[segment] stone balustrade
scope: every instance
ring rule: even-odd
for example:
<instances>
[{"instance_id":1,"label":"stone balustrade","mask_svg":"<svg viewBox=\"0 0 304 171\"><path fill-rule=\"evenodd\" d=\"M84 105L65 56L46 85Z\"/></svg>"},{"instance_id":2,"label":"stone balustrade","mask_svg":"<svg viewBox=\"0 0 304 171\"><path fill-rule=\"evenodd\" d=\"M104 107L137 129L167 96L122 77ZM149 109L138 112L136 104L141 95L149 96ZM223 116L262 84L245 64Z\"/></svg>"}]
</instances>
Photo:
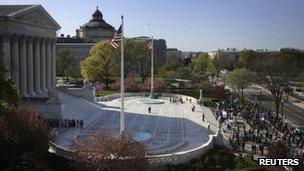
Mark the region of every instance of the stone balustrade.
<instances>
[{"instance_id":1,"label":"stone balustrade","mask_svg":"<svg viewBox=\"0 0 304 171\"><path fill-rule=\"evenodd\" d=\"M170 154L154 155L148 155L146 156L149 162L149 166L153 168L161 167L166 165L169 164L183 164L188 162L192 159L197 158L204 154L209 150L215 146L218 142L217 143L218 131L217 133L213 135L209 135L209 140L204 144L197 148L186 151L179 152ZM71 159L73 158L73 154L71 150L57 145L51 142L50 143L50 147L49 151L61 156Z\"/></svg>"}]
</instances>

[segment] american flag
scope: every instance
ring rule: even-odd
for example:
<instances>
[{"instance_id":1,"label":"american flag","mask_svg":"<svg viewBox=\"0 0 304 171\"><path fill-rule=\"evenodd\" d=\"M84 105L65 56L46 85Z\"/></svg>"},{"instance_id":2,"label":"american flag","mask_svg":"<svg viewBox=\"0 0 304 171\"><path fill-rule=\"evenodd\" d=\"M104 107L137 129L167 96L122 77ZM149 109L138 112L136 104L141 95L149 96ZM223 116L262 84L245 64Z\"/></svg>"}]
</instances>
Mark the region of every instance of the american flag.
<instances>
[{"instance_id":1,"label":"american flag","mask_svg":"<svg viewBox=\"0 0 304 171\"><path fill-rule=\"evenodd\" d=\"M120 26L116 33L115 33L113 38L111 42L111 45L116 49L118 49L120 47L120 43L122 38L122 33L121 29L122 31L121 27L123 26Z\"/></svg>"}]
</instances>

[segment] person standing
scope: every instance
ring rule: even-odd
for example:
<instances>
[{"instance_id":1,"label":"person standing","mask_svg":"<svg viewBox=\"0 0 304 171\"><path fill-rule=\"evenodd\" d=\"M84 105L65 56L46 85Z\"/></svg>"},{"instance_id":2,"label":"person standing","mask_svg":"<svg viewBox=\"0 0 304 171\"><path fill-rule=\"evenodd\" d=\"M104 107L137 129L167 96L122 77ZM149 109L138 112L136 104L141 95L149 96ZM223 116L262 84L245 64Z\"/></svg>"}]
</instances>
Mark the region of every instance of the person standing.
<instances>
[{"instance_id":1,"label":"person standing","mask_svg":"<svg viewBox=\"0 0 304 171\"><path fill-rule=\"evenodd\" d=\"M205 114L203 112L202 117L202 121L205 122Z\"/></svg>"},{"instance_id":2,"label":"person standing","mask_svg":"<svg viewBox=\"0 0 304 171\"><path fill-rule=\"evenodd\" d=\"M148 113L151 113L151 107L148 108Z\"/></svg>"}]
</instances>

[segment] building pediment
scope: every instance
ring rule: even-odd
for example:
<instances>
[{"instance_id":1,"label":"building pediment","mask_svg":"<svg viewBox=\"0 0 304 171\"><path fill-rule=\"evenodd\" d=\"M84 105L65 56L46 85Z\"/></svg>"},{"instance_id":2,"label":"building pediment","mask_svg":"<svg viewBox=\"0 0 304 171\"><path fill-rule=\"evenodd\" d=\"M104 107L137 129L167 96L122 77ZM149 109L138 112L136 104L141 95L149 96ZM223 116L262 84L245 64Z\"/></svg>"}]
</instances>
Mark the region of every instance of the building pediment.
<instances>
[{"instance_id":1,"label":"building pediment","mask_svg":"<svg viewBox=\"0 0 304 171\"><path fill-rule=\"evenodd\" d=\"M60 29L60 25L53 19L41 5L36 5L28 8L15 13L11 14L10 18L18 22L26 23L34 25L56 29L56 30Z\"/></svg>"}]
</instances>

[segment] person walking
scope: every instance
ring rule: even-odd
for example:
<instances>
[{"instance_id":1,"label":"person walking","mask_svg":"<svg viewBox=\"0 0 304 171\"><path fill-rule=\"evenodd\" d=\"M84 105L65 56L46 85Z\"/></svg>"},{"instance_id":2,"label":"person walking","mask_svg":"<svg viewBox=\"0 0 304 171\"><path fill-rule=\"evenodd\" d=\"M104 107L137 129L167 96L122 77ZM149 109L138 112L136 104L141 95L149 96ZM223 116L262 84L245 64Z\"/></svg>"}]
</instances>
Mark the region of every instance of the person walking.
<instances>
[{"instance_id":1,"label":"person walking","mask_svg":"<svg viewBox=\"0 0 304 171\"><path fill-rule=\"evenodd\" d=\"M208 122L208 130L210 130L210 122Z\"/></svg>"},{"instance_id":2,"label":"person walking","mask_svg":"<svg viewBox=\"0 0 304 171\"><path fill-rule=\"evenodd\" d=\"M148 107L148 113L151 113L151 107Z\"/></svg>"},{"instance_id":3,"label":"person walking","mask_svg":"<svg viewBox=\"0 0 304 171\"><path fill-rule=\"evenodd\" d=\"M203 112L202 117L202 121L205 122L205 114Z\"/></svg>"}]
</instances>

